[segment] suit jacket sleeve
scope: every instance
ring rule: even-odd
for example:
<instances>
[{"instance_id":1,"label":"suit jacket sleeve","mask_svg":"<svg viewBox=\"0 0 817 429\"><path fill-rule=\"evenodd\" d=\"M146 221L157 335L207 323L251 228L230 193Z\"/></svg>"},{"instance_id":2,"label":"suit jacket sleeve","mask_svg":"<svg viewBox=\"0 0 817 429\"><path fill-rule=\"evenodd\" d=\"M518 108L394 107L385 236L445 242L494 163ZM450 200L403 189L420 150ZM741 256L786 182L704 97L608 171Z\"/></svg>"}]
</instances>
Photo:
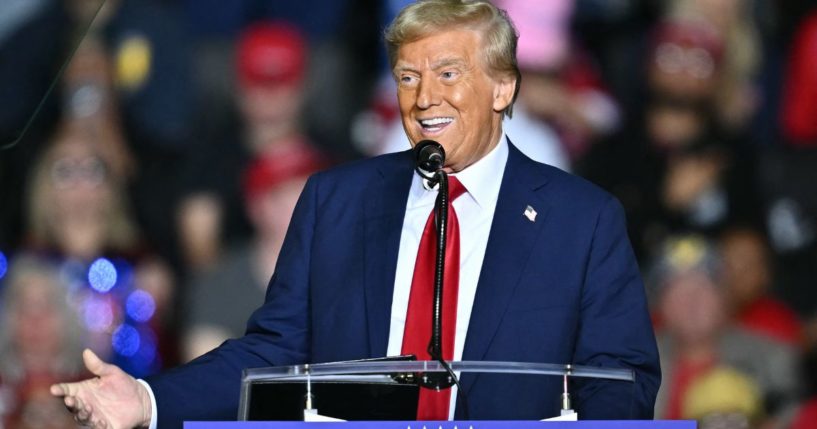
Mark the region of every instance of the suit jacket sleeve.
<instances>
[{"instance_id":1,"label":"suit jacket sleeve","mask_svg":"<svg viewBox=\"0 0 817 429\"><path fill-rule=\"evenodd\" d=\"M637 264L628 239L622 206L613 198L609 196L607 202L599 212L593 236L581 299L581 314L579 332L574 353L574 362L592 366L630 368L635 373L635 383L579 379L574 396L581 419L652 419L655 399L660 383L660 372L658 354L654 335L647 307L644 289Z\"/></svg>"}]
</instances>

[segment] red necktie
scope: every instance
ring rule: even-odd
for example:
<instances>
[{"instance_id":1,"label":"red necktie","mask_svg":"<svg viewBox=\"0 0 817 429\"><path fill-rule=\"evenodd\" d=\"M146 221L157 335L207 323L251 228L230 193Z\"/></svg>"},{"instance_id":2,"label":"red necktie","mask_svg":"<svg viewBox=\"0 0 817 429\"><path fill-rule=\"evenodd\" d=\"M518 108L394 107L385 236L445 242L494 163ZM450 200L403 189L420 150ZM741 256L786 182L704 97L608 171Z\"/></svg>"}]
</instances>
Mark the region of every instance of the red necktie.
<instances>
[{"instance_id":1,"label":"red necktie","mask_svg":"<svg viewBox=\"0 0 817 429\"><path fill-rule=\"evenodd\" d=\"M434 219L434 210L432 209L421 238L416 261L409 300L401 354L415 354L419 360L427 360L431 357L427 351L431 335L432 323L432 307L436 249L436 231ZM454 200L465 192L465 188L456 177L449 177L449 198L443 295L442 346L444 360L452 360L453 356L459 277L460 257L459 229L458 220L453 205ZM417 420L448 420L451 388L437 391L421 387L419 398Z\"/></svg>"}]
</instances>

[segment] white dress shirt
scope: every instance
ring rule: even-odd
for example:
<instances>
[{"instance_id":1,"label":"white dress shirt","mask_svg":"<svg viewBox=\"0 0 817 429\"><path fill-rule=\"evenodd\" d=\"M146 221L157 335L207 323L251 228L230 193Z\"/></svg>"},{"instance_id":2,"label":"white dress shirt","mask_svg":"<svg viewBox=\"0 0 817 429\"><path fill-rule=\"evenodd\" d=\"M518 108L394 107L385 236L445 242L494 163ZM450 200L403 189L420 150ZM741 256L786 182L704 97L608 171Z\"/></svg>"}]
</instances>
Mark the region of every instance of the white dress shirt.
<instances>
[{"instance_id":1,"label":"white dress shirt","mask_svg":"<svg viewBox=\"0 0 817 429\"><path fill-rule=\"evenodd\" d=\"M460 228L460 275L453 359L461 360L472 308L501 184L508 155L508 145L504 133L495 148L477 162L455 174L467 191L453 202ZM387 356L396 356L401 354L402 343L411 286L419 244L427 219L434 206L437 190L426 190L421 177L415 173L409 193L400 241L393 295ZM455 409L456 388L453 386L449 414L451 420Z\"/></svg>"},{"instance_id":2,"label":"white dress shirt","mask_svg":"<svg viewBox=\"0 0 817 429\"><path fill-rule=\"evenodd\" d=\"M455 174L467 191L453 202L460 228L460 280L458 293L456 325L453 360L461 360L470 317L503 175L508 155L507 139L503 133L496 147L479 161ZM387 356L400 355L413 273L421 236L437 195L437 189L426 190L421 177L415 174L413 178L406 205L406 212L401 234L393 295ZM139 380L147 389L150 395L152 412L150 429L156 429L158 412L153 391L146 382ZM457 396L456 387L452 387L451 403L449 409L449 419L453 418Z\"/></svg>"}]
</instances>

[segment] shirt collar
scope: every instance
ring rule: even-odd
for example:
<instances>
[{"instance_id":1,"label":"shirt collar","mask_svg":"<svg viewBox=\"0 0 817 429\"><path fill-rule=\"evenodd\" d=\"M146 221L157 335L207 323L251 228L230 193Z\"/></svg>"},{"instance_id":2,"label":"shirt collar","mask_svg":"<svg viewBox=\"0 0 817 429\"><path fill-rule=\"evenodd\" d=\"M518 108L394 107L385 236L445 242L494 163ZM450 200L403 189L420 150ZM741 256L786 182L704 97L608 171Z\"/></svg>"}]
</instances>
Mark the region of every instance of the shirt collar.
<instances>
[{"instance_id":1,"label":"shirt collar","mask_svg":"<svg viewBox=\"0 0 817 429\"><path fill-rule=\"evenodd\" d=\"M497 178L501 178L507 161L509 148L506 137L503 130L497 145L491 151L476 162L452 176L456 176L465 187L469 196L482 208L489 204L495 204L501 183ZM427 190L423 185L423 179L415 172L410 192L412 200L421 205L432 203L436 197L436 190Z\"/></svg>"}]
</instances>

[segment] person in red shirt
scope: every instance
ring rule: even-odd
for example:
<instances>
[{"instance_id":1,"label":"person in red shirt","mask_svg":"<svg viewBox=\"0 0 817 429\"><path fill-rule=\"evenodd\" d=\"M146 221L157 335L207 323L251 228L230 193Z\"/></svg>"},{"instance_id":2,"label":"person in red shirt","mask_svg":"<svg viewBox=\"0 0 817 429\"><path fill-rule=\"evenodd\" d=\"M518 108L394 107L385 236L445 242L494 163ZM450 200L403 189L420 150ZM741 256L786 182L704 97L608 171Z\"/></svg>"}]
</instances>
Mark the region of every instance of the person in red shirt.
<instances>
[{"instance_id":1,"label":"person in red shirt","mask_svg":"<svg viewBox=\"0 0 817 429\"><path fill-rule=\"evenodd\" d=\"M773 296L770 290L773 281L768 246L761 233L748 227L736 227L728 230L721 236L720 246L723 262L722 282L727 292L727 304L736 323L747 330L775 340L795 346L800 345L802 338L802 325L795 312L787 305Z\"/></svg>"}]
</instances>

